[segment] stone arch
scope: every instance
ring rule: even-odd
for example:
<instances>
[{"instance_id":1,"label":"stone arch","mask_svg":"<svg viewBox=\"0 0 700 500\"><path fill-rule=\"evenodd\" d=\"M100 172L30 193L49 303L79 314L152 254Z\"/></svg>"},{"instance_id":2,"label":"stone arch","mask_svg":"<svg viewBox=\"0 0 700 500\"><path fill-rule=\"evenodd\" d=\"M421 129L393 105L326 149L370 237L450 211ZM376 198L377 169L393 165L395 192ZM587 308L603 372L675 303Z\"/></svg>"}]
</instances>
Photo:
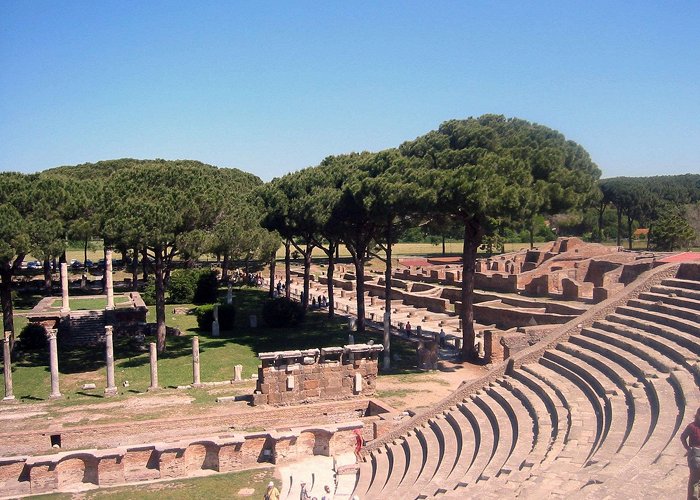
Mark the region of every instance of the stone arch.
<instances>
[{"instance_id":1,"label":"stone arch","mask_svg":"<svg viewBox=\"0 0 700 500\"><path fill-rule=\"evenodd\" d=\"M82 483L98 484L98 460L92 455L84 454L78 455L70 455L62 459L57 463L56 468L58 483L58 487L61 488L72 486Z\"/></svg>"},{"instance_id":2,"label":"stone arch","mask_svg":"<svg viewBox=\"0 0 700 500\"><path fill-rule=\"evenodd\" d=\"M188 472L207 469L218 470L219 460L218 461L219 446L211 441L193 442L187 447L184 454L185 456L186 468Z\"/></svg>"}]
</instances>

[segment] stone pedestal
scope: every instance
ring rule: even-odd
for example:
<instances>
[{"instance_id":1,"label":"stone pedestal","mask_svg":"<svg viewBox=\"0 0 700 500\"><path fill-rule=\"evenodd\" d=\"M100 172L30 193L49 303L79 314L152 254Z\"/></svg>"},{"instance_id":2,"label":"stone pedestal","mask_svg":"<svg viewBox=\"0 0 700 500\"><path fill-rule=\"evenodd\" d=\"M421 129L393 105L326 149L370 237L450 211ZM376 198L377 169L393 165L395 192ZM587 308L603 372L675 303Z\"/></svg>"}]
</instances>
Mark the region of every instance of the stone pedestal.
<instances>
[{"instance_id":1,"label":"stone pedestal","mask_svg":"<svg viewBox=\"0 0 700 500\"><path fill-rule=\"evenodd\" d=\"M47 332L49 351L50 372L51 384L51 392L49 398L52 399L57 399L62 397L59 387L59 370L58 365L57 342L57 329L49 329Z\"/></svg>"},{"instance_id":2,"label":"stone pedestal","mask_svg":"<svg viewBox=\"0 0 700 500\"><path fill-rule=\"evenodd\" d=\"M192 339L192 348L193 370L193 386L196 387L201 386L200 369L199 343L199 336L194 336Z\"/></svg>"},{"instance_id":3,"label":"stone pedestal","mask_svg":"<svg viewBox=\"0 0 700 500\"><path fill-rule=\"evenodd\" d=\"M112 266L112 249L106 249L105 254L105 285L107 296L107 303L106 310L112 310L115 308L114 303L113 285Z\"/></svg>"},{"instance_id":4,"label":"stone pedestal","mask_svg":"<svg viewBox=\"0 0 700 500\"><path fill-rule=\"evenodd\" d=\"M113 340L113 328L110 324L105 327L105 342L106 358L107 380L107 386L104 392L106 396L112 396L117 394L117 388L115 384L114 359Z\"/></svg>"},{"instance_id":5,"label":"stone pedestal","mask_svg":"<svg viewBox=\"0 0 700 500\"><path fill-rule=\"evenodd\" d=\"M151 381L148 390L149 391L157 390L159 388L158 379L157 353L157 348L156 343L151 342L149 346L150 360L150 375Z\"/></svg>"},{"instance_id":6,"label":"stone pedestal","mask_svg":"<svg viewBox=\"0 0 700 500\"><path fill-rule=\"evenodd\" d=\"M82 274L81 278L81 282L80 286L81 290L86 290L87 288L87 276L84 274Z\"/></svg>"},{"instance_id":7,"label":"stone pedestal","mask_svg":"<svg viewBox=\"0 0 700 500\"><path fill-rule=\"evenodd\" d=\"M11 331L4 331L3 348L3 355L5 395L2 401L10 401L14 400L12 379L11 360L10 343Z\"/></svg>"},{"instance_id":8,"label":"stone pedestal","mask_svg":"<svg viewBox=\"0 0 700 500\"><path fill-rule=\"evenodd\" d=\"M242 380L242 365L239 364L234 366L234 382L237 382Z\"/></svg>"},{"instance_id":9,"label":"stone pedestal","mask_svg":"<svg viewBox=\"0 0 700 500\"><path fill-rule=\"evenodd\" d=\"M65 313L70 312L69 297L68 272L68 267L66 262L62 262L60 265L61 282L62 294L62 303L61 312Z\"/></svg>"}]
</instances>

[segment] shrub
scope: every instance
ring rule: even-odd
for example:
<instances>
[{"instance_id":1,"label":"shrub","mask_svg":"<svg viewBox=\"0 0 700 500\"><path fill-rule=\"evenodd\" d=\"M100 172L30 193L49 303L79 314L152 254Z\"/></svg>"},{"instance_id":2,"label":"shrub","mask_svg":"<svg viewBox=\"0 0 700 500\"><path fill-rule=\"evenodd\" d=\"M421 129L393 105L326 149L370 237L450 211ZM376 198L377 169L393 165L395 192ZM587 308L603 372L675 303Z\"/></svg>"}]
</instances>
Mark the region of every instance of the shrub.
<instances>
[{"instance_id":1,"label":"shrub","mask_svg":"<svg viewBox=\"0 0 700 500\"><path fill-rule=\"evenodd\" d=\"M39 324L33 323L28 323L22 330L20 334L20 344L23 350L27 350L29 351L33 350L46 349L47 343L47 337L45 328Z\"/></svg>"},{"instance_id":2,"label":"shrub","mask_svg":"<svg viewBox=\"0 0 700 500\"><path fill-rule=\"evenodd\" d=\"M266 325L270 327L281 327L294 326L300 323L303 318L303 310L301 304L284 297L268 300L263 306L262 313L262 317Z\"/></svg>"},{"instance_id":3,"label":"shrub","mask_svg":"<svg viewBox=\"0 0 700 500\"><path fill-rule=\"evenodd\" d=\"M197 319L198 327L201 331L211 332L213 319L214 304L207 304L195 308L194 313ZM225 331L233 330L235 319L235 308L233 305L225 304L219 304L219 324L222 335L225 335Z\"/></svg>"},{"instance_id":4,"label":"shrub","mask_svg":"<svg viewBox=\"0 0 700 500\"><path fill-rule=\"evenodd\" d=\"M141 294L142 299L146 305L155 305L156 301L155 294L156 296L155 289L155 281L151 279L146 285L146 286Z\"/></svg>"},{"instance_id":5,"label":"shrub","mask_svg":"<svg viewBox=\"0 0 700 500\"><path fill-rule=\"evenodd\" d=\"M169 290L169 301L172 303L187 303L204 304L216 302L218 293L218 283L216 273L210 270L190 269L175 270L170 277Z\"/></svg>"}]
</instances>

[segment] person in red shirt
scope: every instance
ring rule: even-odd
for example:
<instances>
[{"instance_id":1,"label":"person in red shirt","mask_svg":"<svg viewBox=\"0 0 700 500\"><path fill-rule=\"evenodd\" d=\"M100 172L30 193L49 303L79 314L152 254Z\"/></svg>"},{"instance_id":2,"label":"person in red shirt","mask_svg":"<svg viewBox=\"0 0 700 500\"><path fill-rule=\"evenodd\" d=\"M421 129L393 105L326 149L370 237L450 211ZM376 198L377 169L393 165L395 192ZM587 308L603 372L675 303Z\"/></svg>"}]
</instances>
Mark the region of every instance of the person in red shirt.
<instances>
[{"instance_id":1,"label":"person in red shirt","mask_svg":"<svg viewBox=\"0 0 700 500\"><path fill-rule=\"evenodd\" d=\"M682 443L687 452L689 469L689 477L687 495L688 500L696 499L697 498L694 494L694 487L700 480L700 407L696 412L694 421L689 424L682 433L680 437Z\"/></svg>"},{"instance_id":2,"label":"person in red shirt","mask_svg":"<svg viewBox=\"0 0 700 500\"><path fill-rule=\"evenodd\" d=\"M363 445L363 441L362 434L360 429L354 429L353 433L355 434L356 442L354 451L357 462L360 463L362 460L361 453L360 453Z\"/></svg>"}]
</instances>

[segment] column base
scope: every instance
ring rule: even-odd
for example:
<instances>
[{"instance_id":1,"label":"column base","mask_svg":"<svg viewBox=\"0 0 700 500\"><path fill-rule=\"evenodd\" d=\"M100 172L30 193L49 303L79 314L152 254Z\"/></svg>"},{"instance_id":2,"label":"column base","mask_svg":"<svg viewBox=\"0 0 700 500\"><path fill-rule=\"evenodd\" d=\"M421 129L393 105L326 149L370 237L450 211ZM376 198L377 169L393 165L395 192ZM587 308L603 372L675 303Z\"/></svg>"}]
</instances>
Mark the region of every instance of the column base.
<instances>
[{"instance_id":1,"label":"column base","mask_svg":"<svg viewBox=\"0 0 700 500\"><path fill-rule=\"evenodd\" d=\"M147 388L147 392L151 392L160 390L160 387L154 386L150 386Z\"/></svg>"},{"instance_id":2,"label":"column base","mask_svg":"<svg viewBox=\"0 0 700 500\"><path fill-rule=\"evenodd\" d=\"M9 396L7 396L3 397L2 401L5 402L15 401L15 396L13 395Z\"/></svg>"},{"instance_id":3,"label":"column base","mask_svg":"<svg viewBox=\"0 0 700 500\"><path fill-rule=\"evenodd\" d=\"M60 312L63 313L67 313L71 312L71 310L68 306L68 308L61 308Z\"/></svg>"},{"instance_id":4,"label":"column base","mask_svg":"<svg viewBox=\"0 0 700 500\"><path fill-rule=\"evenodd\" d=\"M104 394L106 397L113 396L118 394L118 389L115 387L111 388L107 388L104 390Z\"/></svg>"},{"instance_id":5,"label":"column base","mask_svg":"<svg viewBox=\"0 0 700 500\"><path fill-rule=\"evenodd\" d=\"M190 384L192 388L200 388L204 387L204 384L200 383L193 383L191 384Z\"/></svg>"},{"instance_id":6,"label":"column base","mask_svg":"<svg viewBox=\"0 0 700 500\"><path fill-rule=\"evenodd\" d=\"M60 393L56 394L51 394L49 395L49 399L59 399L63 398L63 395Z\"/></svg>"}]
</instances>

